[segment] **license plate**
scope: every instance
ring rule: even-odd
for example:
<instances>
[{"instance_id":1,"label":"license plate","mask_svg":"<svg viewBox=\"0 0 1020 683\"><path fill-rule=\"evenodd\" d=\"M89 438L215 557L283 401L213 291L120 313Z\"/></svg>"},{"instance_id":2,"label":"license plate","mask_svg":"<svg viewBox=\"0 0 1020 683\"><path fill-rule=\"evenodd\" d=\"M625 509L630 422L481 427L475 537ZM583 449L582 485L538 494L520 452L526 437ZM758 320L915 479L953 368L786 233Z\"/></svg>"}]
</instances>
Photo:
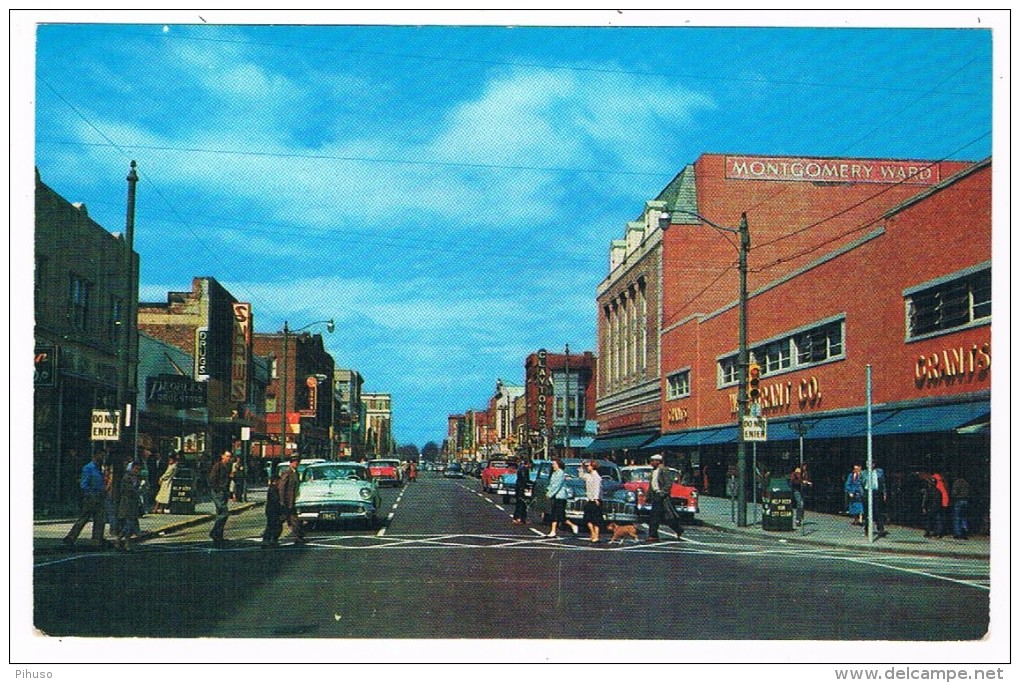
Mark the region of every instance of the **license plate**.
<instances>
[{"instance_id":1,"label":"license plate","mask_svg":"<svg viewBox=\"0 0 1020 683\"><path fill-rule=\"evenodd\" d=\"M321 512L321 518L324 520L335 520L338 518L337 513L331 511Z\"/></svg>"}]
</instances>

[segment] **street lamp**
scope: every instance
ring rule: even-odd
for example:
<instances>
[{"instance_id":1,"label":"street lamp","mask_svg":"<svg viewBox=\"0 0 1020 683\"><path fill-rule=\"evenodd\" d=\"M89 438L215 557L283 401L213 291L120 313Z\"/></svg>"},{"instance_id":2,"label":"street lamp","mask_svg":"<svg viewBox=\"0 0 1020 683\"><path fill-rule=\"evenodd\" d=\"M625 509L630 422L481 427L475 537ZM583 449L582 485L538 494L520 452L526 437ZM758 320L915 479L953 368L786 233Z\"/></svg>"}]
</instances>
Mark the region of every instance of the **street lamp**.
<instances>
[{"instance_id":1,"label":"street lamp","mask_svg":"<svg viewBox=\"0 0 1020 683\"><path fill-rule=\"evenodd\" d=\"M333 319L312 322L300 328L291 331L288 326L288 322L285 320L283 328L283 363L282 374L280 378L282 387L281 392L282 396L280 442L281 446L280 455L282 461L286 456L286 438L287 410L288 340L291 332L302 332L316 325L322 324L326 324L328 333L332 334L335 328L335 324Z\"/></svg>"},{"instance_id":2,"label":"street lamp","mask_svg":"<svg viewBox=\"0 0 1020 683\"><path fill-rule=\"evenodd\" d=\"M688 215L717 230L739 235L740 241L738 249L739 257L739 273L740 279L739 302L738 399L737 442L738 526L747 526L746 495L745 485L746 449L743 431L743 422L748 413L747 381L748 373L747 318L747 257L750 247L750 238L746 212L741 213L740 226L736 228L721 226L695 212L681 209L673 209L673 213ZM659 218L660 229L665 230L670 226L671 213L667 210Z\"/></svg>"}]
</instances>

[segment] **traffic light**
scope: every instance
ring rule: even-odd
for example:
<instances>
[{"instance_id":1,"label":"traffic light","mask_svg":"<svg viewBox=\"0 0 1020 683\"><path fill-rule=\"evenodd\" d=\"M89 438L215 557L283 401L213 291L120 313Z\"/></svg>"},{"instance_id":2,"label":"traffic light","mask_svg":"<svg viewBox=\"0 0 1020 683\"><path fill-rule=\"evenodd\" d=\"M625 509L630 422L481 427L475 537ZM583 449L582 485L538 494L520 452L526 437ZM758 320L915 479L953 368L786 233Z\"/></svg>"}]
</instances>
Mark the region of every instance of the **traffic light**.
<instances>
[{"instance_id":1,"label":"traffic light","mask_svg":"<svg viewBox=\"0 0 1020 683\"><path fill-rule=\"evenodd\" d=\"M761 372L760 367L757 362L751 362L748 367L747 392L748 400L752 402L757 402L760 397L760 376Z\"/></svg>"}]
</instances>

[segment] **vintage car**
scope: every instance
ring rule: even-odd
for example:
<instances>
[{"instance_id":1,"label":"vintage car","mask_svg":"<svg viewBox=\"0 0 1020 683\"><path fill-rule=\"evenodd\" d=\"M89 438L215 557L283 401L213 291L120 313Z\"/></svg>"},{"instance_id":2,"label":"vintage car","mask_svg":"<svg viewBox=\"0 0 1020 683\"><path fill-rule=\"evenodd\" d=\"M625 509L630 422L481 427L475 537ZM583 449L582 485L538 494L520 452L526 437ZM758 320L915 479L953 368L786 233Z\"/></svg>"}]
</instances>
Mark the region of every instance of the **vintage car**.
<instances>
[{"instance_id":1,"label":"vintage car","mask_svg":"<svg viewBox=\"0 0 1020 683\"><path fill-rule=\"evenodd\" d=\"M403 480L401 462L396 459L376 459L367 461L367 466L372 479L376 481L380 486L400 486L404 484Z\"/></svg>"},{"instance_id":2,"label":"vintage car","mask_svg":"<svg viewBox=\"0 0 1020 683\"><path fill-rule=\"evenodd\" d=\"M321 458L304 458L299 461L297 472L299 476L311 465L319 463L326 462L326 460ZM278 463L277 468L277 476L282 475L284 471L290 467L289 461Z\"/></svg>"},{"instance_id":3,"label":"vintage car","mask_svg":"<svg viewBox=\"0 0 1020 683\"><path fill-rule=\"evenodd\" d=\"M503 474L512 473L516 471L517 464L516 460L504 458L494 458L489 460L483 465L480 474L482 493L497 493L498 478Z\"/></svg>"},{"instance_id":4,"label":"vintage car","mask_svg":"<svg viewBox=\"0 0 1020 683\"><path fill-rule=\"evenodd\" d=\"M690 524L699 510L697 489L693 486L683 483L683 479L679 471L673 468L668 468L673 478L673 483L670 488L670 497L682 523ZM638 511L641 516L647 516L651 509L651 501L648 495L652 470L651 465L639 465L620 468L625 488L636 492Z\"/></svg>"},{"instance_id":5,"label":"vintage car","mask_svg":"<svg viewBox=\"0 0 1020 683\"><path fill-rule=\"evenodd\" d=\"M308 466L302 474L295 506L298 518L311 524L361 521L369 528L378 527L380 520L381 499L377 484L372 478L365 464L349 462L323 462Z\"/></svg>"},{"instance_id":6,"label":"vintage car","mask_svg":"<svg viewBox=\"0 0 1020 683\"><path fill-rule=\"evenodd\" d=\"M447 464L443 472L444 478L464 478L464 472L460 463L456 462Z\"/></svg>"},{"instance_id":7,"label":"vintage car","mask_svg":"<svg viewBox=\"0 0 1020 683\"><path fill-rule=\"evenodd\" d=\"M604 522L635 523L638 518L635 492L626 490L623 485L619 466L611 461L597 460L599 474L602 478L601 500ZM566 508L566 517L574 522L583 519L583 508L586 501L586 485L579 473L580 465L588 459L568 459L564 461L565 481L570 493ZM545 462L535 468L536 476L532 490L532 511L545 522L550 520L551 500L546 496L551 473L551 463Z\"/></svg>"},{"instance_id":8,"label":"vintage car","mask_svg":"<svg viewBox=\"0 0 1020 683\"><path fill-rule=\"evenodd\" d=\"M496 494L502 496L502 500L504 504L508 504L514 501L516 494L516 487L517 477L516 470L502 475L497 479ZM550 462L543 460L534 460L531 465L529 481L525 488L525 496L530 499L532 495L533 487L541 464Z\"/></svg>"}]
</instances>

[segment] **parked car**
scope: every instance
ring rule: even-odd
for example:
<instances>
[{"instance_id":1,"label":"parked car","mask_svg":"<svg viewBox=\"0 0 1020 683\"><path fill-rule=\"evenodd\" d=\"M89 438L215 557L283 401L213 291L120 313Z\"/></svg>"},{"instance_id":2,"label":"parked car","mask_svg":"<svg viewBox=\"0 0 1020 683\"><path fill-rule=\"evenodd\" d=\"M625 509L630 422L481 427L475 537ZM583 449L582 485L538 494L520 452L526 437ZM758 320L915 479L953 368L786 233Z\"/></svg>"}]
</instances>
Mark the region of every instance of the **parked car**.
<instances>
[{"instance_id":1,"label":"parked car","mask_svg":"<svg viewBox=\"0 0 1020 683\"><path fill-rule=\"evenodd\" d=\"M682 477L679 471L673 468L668 468L673 477L673 483L670 488L670 497L682 523L689 524L693 521L694 515L698 513L698 492L695 486L682 482ZM641 516L649 515L651 508L651 502L648 492L650 484L652 469L651 465L639 465L620 468L625 488L636 493L638 511Z\"/></svg>"},{"instance_id":2,"label":"parked car","mask_svg":"<svg viewBox=\"0 0 1020 683\"><path fill-rule=\"evenodd\" d=\"M464 472L459 462L454 462L447 465L443 473L444 478L464 478Z\"/></svg>"},{"instance_id":3,"label":"parked car","mask_svg":"<svg viewBox=\"0 0 1020 683\"><path fill-rule=\"evenodd\" d=\"M298 517L312 524L341 522L354 520L363 522L370 528L377 527L380 522L379 515L381 500L377 485L365 464L350 462L322 462L310 465L303 471L295 505Z\"/></svg>"},{"instance_id":4,"label":"parked car","mask_svg":"<svg viewBox=\"0 0 1020 683\"><path fill-rule=\"evenodd\" d=\"M619 466L611 461L597 460L598 472L602 478L601 500L603 517L606 522L635 523L638 518L635 492L626 490L623 485ZM568 459L564 461L565 482L571 494L566 507L566 518L577 521L583 518L583 507L587 499L585 481L579 477L579 468L587 459ZM551 474L551 463L544 462L536 468L537 474L533 485L532 502L532 511L545 522L550 521L551 501L546 495Z\"/></svg>"},{"instance_id":5,"label":"parked car","mask_svg":"<svg viewBox=\"0 0 1020 683\"><path fill-rule=\"evenodd\" d=\"M321 458L306 458L300 460L297 469L297 471L299 478L310 465L326 462L326 460ZM277 476L281 475L285 470L289 468L289 461L278 463L277 468Z\"/></svg>"},{"instance_id":6,"label":"parked car","mask_svg":"<svg viewBox=\"0 0 1020 683\"><path fill-rule=\"evenodd\" d=\"M402 470L400 461L396 459L374 459L367 462L368 470L371 476L379 485L400 486L403 484Z\"/></svg>"},{"instance_id":7,"label":"parked car","mask_svg":"<svg viewBox=\"0 0 1020 683\"><path fill-rule=\"evenodd\" d=\"M483 465L480 474L482 493L497 493L498 477L504 474L516 472L517 463L515 460L504 458L494 458L489 460Z\"/></svg>"},{"instance_id":8,"label":"parked car","mask_svg":"<svg viewBox=\"0 0 1020 683\"><path fill-rule=\"evenodd\" d=\"M504 504L508 504L514 501L516 489L517 475L515 471L500 475L497 480L496 490L496 494L502 496L502 500ZM525 496L530 499L532 496L533 487L541 464L551 462L543 460L536 460L531 463L529 482L525 488Z\"/></svg>"}]
</instances>

